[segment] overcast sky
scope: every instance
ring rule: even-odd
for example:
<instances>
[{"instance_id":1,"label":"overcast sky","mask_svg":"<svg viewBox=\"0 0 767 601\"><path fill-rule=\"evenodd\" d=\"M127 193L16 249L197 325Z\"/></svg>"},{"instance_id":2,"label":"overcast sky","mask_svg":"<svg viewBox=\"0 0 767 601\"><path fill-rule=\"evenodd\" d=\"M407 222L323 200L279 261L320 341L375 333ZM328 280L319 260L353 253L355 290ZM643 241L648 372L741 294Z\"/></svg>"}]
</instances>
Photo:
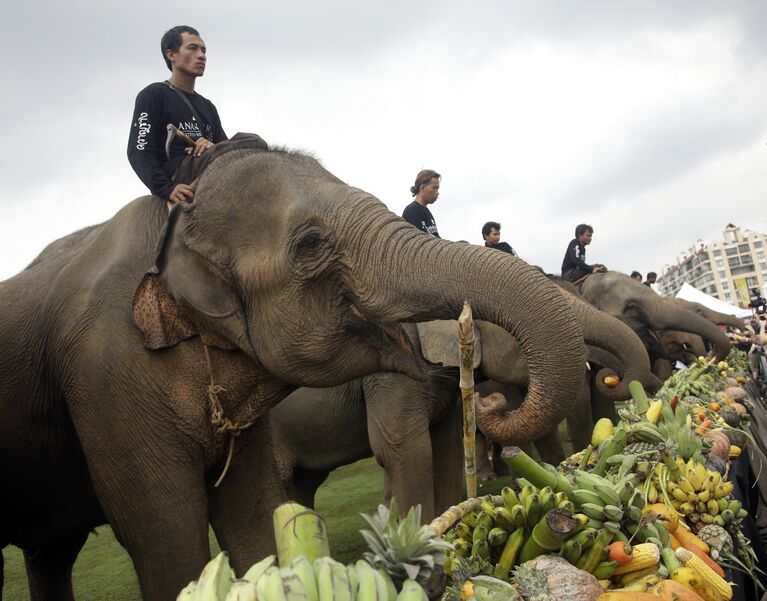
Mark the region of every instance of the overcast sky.
<instances>
[{"instance_id":1,"label":"overcast sky","mask_svg":"<svg viewBox=\"0 0 767 601\"><path fill-rule=\"evenodd\" d=\"M196 89L215 103L227 133L257 132L271 143L309 150L336 176L377 196L399 215L412 199L408 191L419 169L432 168L443 174L441 196L432 207L442 238L482 243L480 229L485 220L501 221L503 237L527 260L557 273L575 225L587 221L596 231L587 258L623 271L659 271L698 239L717 239L728 222L766 233L767 89L767 3L760 0L667 2L646 0L637 2L390 0L378 2L328 0L223 2L121 2L86 0L74 2L6 2L0 27L4 49L4 82L0 107L5 122L0 149L0 279L16 274L49 242L76 229L110 218L122 205L147 192L126 161L126 148L135 95L147 84L169 77L158 47L163 31L179 23L196 26L208 46L208 66Z\"/></svg>"}]
</instances>

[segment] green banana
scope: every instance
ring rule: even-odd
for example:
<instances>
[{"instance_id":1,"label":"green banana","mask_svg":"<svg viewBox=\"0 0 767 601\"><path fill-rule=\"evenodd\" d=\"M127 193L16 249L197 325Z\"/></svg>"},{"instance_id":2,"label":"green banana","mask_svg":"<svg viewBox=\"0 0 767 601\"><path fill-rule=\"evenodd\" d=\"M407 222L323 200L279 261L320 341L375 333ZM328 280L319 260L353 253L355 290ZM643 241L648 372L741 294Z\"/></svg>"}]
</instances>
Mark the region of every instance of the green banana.
<instances>
[{"instance_id":1,"label":"green banana","mask_svg":"<svg viewBox=\"0 0 767 601\"><path fill-rule=\"evenodd\" d=\"M470 579L472 583L477 601L501 601L518 598L518 594L514 586L509 583L497 578L483 575L474 576Z\"/></svg>"},{"instance_id":2,"label":"green banana","mask_svg":"<svg viewBox=\"0 0 767 601\"><path fill-rule=\"evenodd\" d=\"M490 547L487 540L477 540L472 546L471 555L479 557L485 560L489 560L490 556Z\"/></svg>"},{"instance_id":3,"label":"green banana","mask_svg":"<svg viewBox=\"0 0 767 601\"><path fill-rule=\"evenodd\" d=\"M255 583L245 580L234 580L225 598L225 601L258 601L257 591ZM184 599L180 596L176 600Z\"/></svg>"},{"instance_id":4,"label":"green banana","mask_svg":"<svg viewBox=\"0 0 767 601\"><path fill-rule=\"evenodd\" d=\"M424 590L419 583L411 579L406 579L403 583L402 587L397 597L397 601L428 601L428 598Z\"/></svg>"},{"instance_id":5,"label":"green banana","mask_svg":"<svg viewBox=\"0 0 767 601\"><path fill-rule=\"evenodd\" d=\"M297 557L292 561L290 567L295 571L296 575L302 582L309 601L319 601L319 595L314 572L311 564L307 557L302 555Z\"/></svg>"},{"instance_id":6,"label":"green banana","mask_svg":"<svg viewBox=\"0 0 767 601\"><path fill-rule=\"evenodd\" d=\"M579 544L582 550L584 550L588 548L592 545L598 534L599 530L592 528L587 528L587 529L577 534L569 540L573 540Z\"/></svg>"},{"instance_id":7,"label":"green banana","mask_svg":"<svg viewBox=\"0 0 767 601\"><path fill-rule=\"evenodd\" d=\"M555 494L551 487L547 486L540 490L539 495L541 507L540 514L541 515L545 514L556 506Z\"/></svg>"},{"instance_id":8,"label":"green banana","mask_svg":"<svg viewBox=\"0 0 767 601\"><path fill-rule=\"evenodd\" d=\"M176 601L193 601L196 599L197 581L191 581L187 586L182 589L177 597Z\"/></svg>"},{"instance_id":9,"label":"green banana","mask_svg":"<svg viewBox=\"0 0 767 601\"><path fill-rule=\"evenodd\" d=\"M349 586L355 597L356 600L356 597L359 585L359 578L356 566L352 564L346 566L347 576L349 582Z\"/></svg>"},{"instance_id":10,"label":"green banana","mask_svg":"<svg viewBox=\"0 0 767 601\"><path fill-rule=\"evenodd\" d=\"M523 505L516 505L511 511L513 522L516 528L524 525L527 523L527 519L525 509Z\"/></svg>"},{"instance_id":11,"label":"green banana","mask_svg":"<svg viewBox=\"0 0 767 601\"><path fill-rule=\"evenodd\" d=\"M359 560L353 565L357 574L357 585L356 594L354 598L358 601L385 601L387 594L385 589L381 592L378 585L377 576L377 572L365 560ZM379 598L380 593L385 595Z\"/></svg>"},{"instance_id":12,"label":"green banana","mask_svg":"<svg viewBox=\"0 0 767 601\"><path fill-rule=\"evenodd\" d=\"M217 601L225 598L231 586L232 578L232 571L229 565L227 553L221 551L217 556L206 564L201 573L197 583L196 596L201 601Z\"/></svg>"},{"instance_id":13,"label":"green banana","mask_svg":"<svg viewBox=\"0 0 767 601\"><path fill-rule=\"evenodd\" d=\"M560 555L570 563L574 565L580 557L583 551L582 547L577 540L571 538L564 542L561 548Z\"/></svg>"},{"instance_id":14,"label":"green banana","mask_svg":"<svg viewBox=\"0 0 767 601\"><path fill-rule=\"evenodd\" d=\"M494 522L499 526L509 532L511 532L516 528L512 514L505 506L496 508L494 518Z\"/></svg>"},{"instance_id":15,"label":"green banana","mask_svg":"<svg viewBox=\"0 0 767 601\"><path fill-rule=\"evenodd\" d=\"M527 497L525 504L525 510L527 521L527 525L532 528L538 521L541 510L540 498L538 494L534 493Z\"/></svg>"},{"instance_id":16,"label":"green banana","mask_svg":"<svg viewBox=\"0 0 767 601\"><path fill-rule=\"evenodd\" d=\"M585 503L581 505L581 511L590 518L592 519L604 521L606 517L603 511L603 506L593 503Z\"/></svg>"},{"instance_id":17,"label":"green banana","mask_svg":"<svg viewBox=\"0 0 767 601\"><path fill-rule=\"evenodd\" d=\"M606 484L596 483L594 487L599 497L602 499L603 505L620 506L622 503L619 495L612 486Z\"/></svg>"},{"instance_id":18,"label":"green banana","mask_svg":"<svg viewBox=\"0 0 767 601\"><path fill-rule=\"evenodd\" d=\"M504 505L507 510L511 511L513 507L520 504L520 500L514 490L507 486L501 490L501 494L502 500Z\"/></svg>"},{"instance_id":19,"label":"green banana","mask_svg":"<svg viewBox=\"0 0 767 601\"><path fill-rule=\"evenodd\" d=\"M309 596L302 580L292 567L285 567L280 569L279 573L282 584L284 597L288 601L309 601Z\"/></svg>"},{"instance_id":20,"label":"green banana","mask_svg":"<svg viewBox=\"0 0 767 601\"><path fill-rule=\"evenodd\" d=\"M574 502L581 506L585 503L589 503L599 505L604 505L604 502L599 494L591 490L578 488L573 490L572 498Z\"/></svg>"},{"instance_id":21,"label":"green banana","mask_svg":"<svg viewBox=\"0 0 767 601\"><path fill-rule=\"evenodd\" d=\"M603 515L610 521L619 522L623 517L623 511L620 507L613 505L605 505L602 509Z\"/></svg>"},{"instance_id":22,"label":"green banana","mask_svg":"<svg viewBox=\"0 0 767 601\"><path fill-rule=\"evenodd\" d=\"M492 546L499 546L503 545L506 541L509 535L508 531L501 527L494 528L488 533L487 538L488 543Z\"/></svg>"},{"instance_id":23,"label":"green banana","mask_svg":"<svg viewBox=\"0 0 767 601\"><path fill-rule=\"evenodd\" d=\"M380 568L376 571L378 572L386 590L386 597L387 601L396 601L397 596L397 592L396 587L390 575L386 570Z\"/></svg>"},{"instance_id":24,"label":"green banana","mask_svg":"<svg viewBox=\"0 0 767 601\"><path fill-rule=\"evenodd\" d=\"M617 562L613 561L602 561L595 567L592 573L598 580L604 580L608 579L612 577L617 567Z\"/></svg>"},{"instance_id":25,"label":"green banana","mask_svg":"<svg viewBox=\"0 0 767 601\"><path fill-rule=\"evenodd\" d=\"M256 584L258 598L263 600L272 601L287 601L280 571L276 566L272 568L268 568Z\"/></svg>"}]
</instances>

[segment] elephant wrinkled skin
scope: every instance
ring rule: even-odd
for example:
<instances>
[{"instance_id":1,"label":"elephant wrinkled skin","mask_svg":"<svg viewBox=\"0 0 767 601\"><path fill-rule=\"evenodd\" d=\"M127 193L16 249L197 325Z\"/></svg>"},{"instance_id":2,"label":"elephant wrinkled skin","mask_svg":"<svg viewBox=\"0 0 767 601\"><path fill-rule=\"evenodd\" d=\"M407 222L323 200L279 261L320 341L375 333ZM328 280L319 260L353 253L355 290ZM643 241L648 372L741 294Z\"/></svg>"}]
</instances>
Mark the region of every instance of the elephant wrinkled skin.
<instances>
[{"instance_id":1,"label":"elephant wrinkled skin","mask_svg":"<svg viewBox=\"0 0 767 601\"><path fill-rule=\"evenodd\" d=\"M208 522L238 573L271 550L271 511L285 496L275 471L267 411L298 385L331 386L373 372L398 371L422 378L424 372L406 346L398 322L456 317L468 297L477 316L507 328L518 339L528 359L531 382L526 405L514 427L531 436L560 418L569 400L557 393L578 383L585 354L580 329L569 306L539 300L554 297L556 288L522 261L491 250L430 238L404 222L368 193L345 185L311 158L282 151L246 149L235 142L219 145L199 181L193 204L175 207L169 216L158 198L144 197L131 202L107 222L53 244L44 258L0 285L0 478L6 490L0 499L0 547L12 543L24 550L33 598L71 598L71 565L90 528L107 520L130 555L145 599L172 599L209 559ZM220 487L213 486L226 460L229 437L212 426L209 391L214 382L225 418L245 427L237 438L230 467Z\"/></svg>"}]
</instances>

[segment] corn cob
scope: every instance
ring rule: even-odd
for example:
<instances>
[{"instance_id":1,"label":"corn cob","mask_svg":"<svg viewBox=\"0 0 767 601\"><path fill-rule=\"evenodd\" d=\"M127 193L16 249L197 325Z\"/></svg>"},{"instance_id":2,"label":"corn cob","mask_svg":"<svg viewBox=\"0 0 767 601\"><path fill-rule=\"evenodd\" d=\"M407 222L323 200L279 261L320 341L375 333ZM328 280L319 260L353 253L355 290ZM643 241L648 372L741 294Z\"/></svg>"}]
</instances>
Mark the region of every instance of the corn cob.
<instances>
[{"instance_id":1,"label":"corn cob","mask_svg":"<svg viewBox=\"0 0 767 601\"><path fill-rule=\"evenodd\" d=\"M707 601L729 601L733 595L732 587L697 556L684 548L680 547L676 551L677 556L684 566L694 569L699 575L704 584L711 591Z\"/></svg>"},{"instance_id":2,"label":"corn cob","mask_svg":"<svg viewBox=\"0 0 767 601\"><path fill-rule=\"evenodd\" d=\"M615 571L614 575L619 575L647 568L654 565L658 566L660 558L660 552L655 544L649 543L643 543L633 546L632 560L628 563L622 566L618 566Z\"/></svg>"}]
</instances>

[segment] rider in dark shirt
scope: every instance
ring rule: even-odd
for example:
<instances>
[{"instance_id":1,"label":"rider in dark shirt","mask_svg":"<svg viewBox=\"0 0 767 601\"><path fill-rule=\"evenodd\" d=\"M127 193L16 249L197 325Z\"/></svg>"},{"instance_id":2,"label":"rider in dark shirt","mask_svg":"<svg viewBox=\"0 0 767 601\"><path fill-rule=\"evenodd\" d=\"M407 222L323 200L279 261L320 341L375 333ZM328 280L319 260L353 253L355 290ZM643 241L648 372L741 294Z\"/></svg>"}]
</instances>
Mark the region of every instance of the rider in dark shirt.
<instances>
[{"instance_id":1,"label":"rider in dark shirt","mask_svg":"<svg viewBox=\"0 0 767 601\"><path fill-rule=\"evenodd\" d=\"M562 265L562 277L571 282L575 282L592 273L602 272L607 271L606 267L601 264L588 265L585 260L586 251L585 247L591 243L593 233L593 229L590 225L584 224L580 224L576 227L575 234L575 238L569 244Z\"/></svg>"},{"instance_id":2,"label":"rider in dark shirt","mask_svg":"<svg viewBox=\"0 0 767 601\"><path fill-rule=\"evenodd\" d=\"M165 62L172 74L168 81L150 84L139 93L136 100L128 146L128 158L133 169L152 193L165 199L172 204L183 201L190 202L195 194L191 186L173 182L174 175L181 161L188 155L199 156L209 150L217 143L227 139L215 107L211 102L194 91L196 78L203 75L206 62L206 48L197 31L189 26L177 26L166 32L161 41L161 46ZM191 146L174 137L166 148L167 124L173 125L196 142Z\"/></svg>"},{"instance_id":3,"label":"rider in dark shirt","mask_svg":"<svg viewBox=\"0 0 767 601\"><path fill-rule=\"evenodd\" d=\"M506 242L500 242L500 231L501 227L500 223L491 221L484 224L482 228L482 235L485 242L485 246L489 248L497 249L517 257L517 255L513 248Z\"/></svg>"},{"instance_id":4,"label":"rider in dark shirt","mask_svg":"<svg viewBox=\"0 0 767 601\"><path fill-rule=\"evenodd\" d=\"M434 218L427 206L433 203L438 199L441 178L440 174L432 170L422 170L417 176L414 184L411 188L411 194L416 198L404 210L402 216L406 221L428 234L440 238Z\"/></svg>"}]
</instances>

